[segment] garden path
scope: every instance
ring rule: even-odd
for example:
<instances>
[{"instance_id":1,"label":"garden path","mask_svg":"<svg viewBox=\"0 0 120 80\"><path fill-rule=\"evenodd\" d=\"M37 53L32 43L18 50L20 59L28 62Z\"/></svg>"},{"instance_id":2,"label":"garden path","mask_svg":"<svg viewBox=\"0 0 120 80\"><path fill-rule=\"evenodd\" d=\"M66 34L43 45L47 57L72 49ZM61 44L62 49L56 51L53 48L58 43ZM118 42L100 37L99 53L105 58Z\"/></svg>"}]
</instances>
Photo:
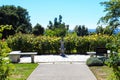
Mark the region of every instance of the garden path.
<instances>
[{"instance_id":1,"label":"garden path","mask_svg":"<svg viewBox=\"0 0 120 80\"><path fill-rule=\"evenodd\" d=\"M77 63L64 64L66 63L59 64L57 63L51 64L39 64L39 65L32 73L28 78L27 80L97 80L93 74L89 69L87 65L86 64L81 62L82 63L77 64L79 63L75 64Z\"/></svg>"},{"instance_id":2,"label":"garden path","mask_svg":"<svg viewBox=\"0 0 120 80\"><path fill-rule=\"evenodd\" d=\"M97 80L96 78L85 63L86 61L90 56L88 55L67 55L66 57L62 57L58 55L43 55L39 56L35 56L35 62L39 62L39 66L34 70L28 78L27 80ZM31 61L29 60L30 58L28 57L24 57L23 59L22 57L20 61L21 63Z\"/></svg>"}]
</instances>

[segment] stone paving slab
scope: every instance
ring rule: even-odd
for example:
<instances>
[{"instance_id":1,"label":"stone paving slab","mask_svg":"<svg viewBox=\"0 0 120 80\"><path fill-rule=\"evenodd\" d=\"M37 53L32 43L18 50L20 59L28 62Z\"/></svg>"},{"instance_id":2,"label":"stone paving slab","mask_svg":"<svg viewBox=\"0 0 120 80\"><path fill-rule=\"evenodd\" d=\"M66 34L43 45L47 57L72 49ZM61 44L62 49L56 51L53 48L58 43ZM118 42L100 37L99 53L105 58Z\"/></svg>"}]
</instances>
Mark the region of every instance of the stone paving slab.
<instances>
[{"instance_id":1,"label":"stone paving slab","mask_svg":"<svg viewBox=\"0 0 120 80\"><path fill-rule=\"evenodd\" d=\"M27 80L97 80L93 74L89 69L85 63L77 64L72 64L74 63L68 64L56 64L58 63L50 64L42 64L40 63L39 65L32 73L28 78Z\"/></svg>"}]
</instances>

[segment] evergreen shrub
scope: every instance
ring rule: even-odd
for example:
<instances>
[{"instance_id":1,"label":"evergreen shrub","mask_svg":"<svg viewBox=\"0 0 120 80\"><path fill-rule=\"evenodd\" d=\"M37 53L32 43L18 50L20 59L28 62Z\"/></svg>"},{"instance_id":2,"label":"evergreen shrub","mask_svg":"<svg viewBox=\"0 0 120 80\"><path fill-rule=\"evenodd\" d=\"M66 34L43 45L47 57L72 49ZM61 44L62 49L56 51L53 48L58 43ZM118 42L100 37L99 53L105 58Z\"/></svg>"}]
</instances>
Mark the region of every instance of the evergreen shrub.
<instances>
[{"instance_id":1,"label":"evergreen shrub","mask_svg":"<svg viewBox=\"0 0 120 80\"><path fill-rule=\"evenodd\" d=\"M87 60L86 64L89 66L103 66L104 65L103 61L96 57L91 57Z\"/></svg>"}]
</instances>

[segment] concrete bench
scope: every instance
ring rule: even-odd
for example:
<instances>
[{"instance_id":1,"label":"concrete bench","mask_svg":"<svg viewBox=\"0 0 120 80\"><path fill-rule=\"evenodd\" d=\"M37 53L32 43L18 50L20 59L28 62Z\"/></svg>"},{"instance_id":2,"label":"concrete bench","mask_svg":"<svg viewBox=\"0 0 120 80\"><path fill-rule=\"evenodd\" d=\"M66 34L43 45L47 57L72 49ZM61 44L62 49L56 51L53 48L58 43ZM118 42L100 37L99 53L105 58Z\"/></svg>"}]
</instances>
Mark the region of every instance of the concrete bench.
<instances>
[{"instance_id":1,"label":"concrete bench","mask_svg":"<svg viewBox=\"0 0 120 80\"><path fill-rule=\"evenodd\" d=\"M88 52L86 53L90 55L90 57L92 57L97 54L95 53L97 52Z\"/></svg>"},{"instance_id":2,"label":"concrete bench","mask_svg":"<svg viewBox=\"0 0 120 80\"><path fill-rule=\"evenodd\" d=\"M31 62L34 63L34 55L38 54L36 53L38 52L22 52L21 54L21 51L13 51L9 53L9 57L12 62L14 63L18 63L20 60L20 56L23 55L30 55L31 57Z\"/></svg>"},{"instance_id":3,"label":"concrete bench","mask_svg":"<svg viewBox=\"0 0 120 80\"><path fill-rule=\"evenodd\" d=\"M92 57L95 55L97 56L95 57L100 56L104 56L104 54L107 54L105 56L108 57L110 53L110 50L108 50L105 48L96 48L96 52L85 52L88 54Z\"/></svg>"}]
</instances>

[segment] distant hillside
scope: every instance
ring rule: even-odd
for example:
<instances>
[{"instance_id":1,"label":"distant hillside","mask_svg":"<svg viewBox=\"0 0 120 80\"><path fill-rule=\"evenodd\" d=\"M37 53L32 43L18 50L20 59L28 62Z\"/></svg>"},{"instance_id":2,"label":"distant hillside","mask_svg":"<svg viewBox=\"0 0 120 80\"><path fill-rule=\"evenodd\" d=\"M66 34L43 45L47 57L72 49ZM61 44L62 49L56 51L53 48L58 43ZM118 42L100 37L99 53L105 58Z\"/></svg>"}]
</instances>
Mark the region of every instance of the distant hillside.
<instances>
[{"instance_id":1,"label":"distant hillside","mask_svg":"<svg viewBox=\"0 0 120 80\"><path fill-rule=\"evenodd\" d=\"M96 32L96 29L88 29L88 32ZM120 32L120 29L116 29L114 33L116 34ZM73 32L73 30L69 30L69 32Z\"/></svg>"},{"instance_id":2,"label":"distant hillside","mask_svg":"<svg viewBox=\"0 0 120 80\"><path fill-rule=\"evenodd\" d=\"M88 29L89 32L95 32L97 30L95 29ZM73 30L69 30L69 32L73 32Z\"/></svg>"},{"instance_id":3,"label":"distant hillside","mask_svg":"<svg viewBox=\"0 0 120 80\"><path fill-rule=\"evenodd\" d=\"M89 32L96 32L96 29L88 29ZM116 34L120 32L120 29L117 29L113 32Z\"/></svg>"},{"instance_id":4,"label":"distant hillside","mask_svg":"<svg viewBox=\"0 0 120 80\"><path fill-rule=\"evenodd\" d=\"M96 29L88 29L88 32L96 32Z\"/></svg>"}]
</instances>

